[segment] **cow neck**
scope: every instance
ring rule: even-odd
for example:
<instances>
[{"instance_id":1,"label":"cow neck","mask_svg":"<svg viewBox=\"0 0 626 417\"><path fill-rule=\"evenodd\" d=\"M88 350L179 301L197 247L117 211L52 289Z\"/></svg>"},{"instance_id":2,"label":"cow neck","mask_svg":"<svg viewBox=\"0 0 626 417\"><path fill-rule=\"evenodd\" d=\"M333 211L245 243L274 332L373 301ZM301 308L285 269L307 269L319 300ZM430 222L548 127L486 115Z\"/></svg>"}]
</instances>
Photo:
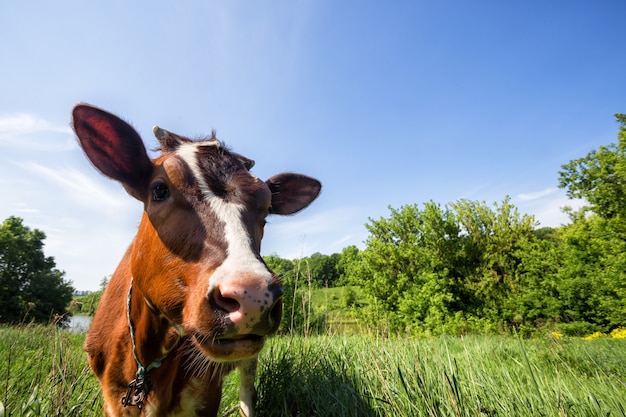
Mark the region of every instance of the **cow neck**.
<instances>
[{"instance_id":1,"label":"cow neck","mask_svg":"<svg viewBox=\"0 0 626 417\"><path fill-rule=\"evenodd\" d=\"M176 325L178 336L177 341L173 344L171 348L167 349L162 356L145 366L139 358L136 337L136 332L135 325L132 318L132 299L133 277L131 277L129 287L127 299L127 316L129 329L132 345L132 352L137 365L137 371L134 379L129 383L127 393L121 398L121 402L124 407L131 406L137 406L140 411L143 407L145 399L150 391L150 386L149 373L152 369L160 367L163 361L179 344L182 337Z\"/></svg>"}]
</instances>

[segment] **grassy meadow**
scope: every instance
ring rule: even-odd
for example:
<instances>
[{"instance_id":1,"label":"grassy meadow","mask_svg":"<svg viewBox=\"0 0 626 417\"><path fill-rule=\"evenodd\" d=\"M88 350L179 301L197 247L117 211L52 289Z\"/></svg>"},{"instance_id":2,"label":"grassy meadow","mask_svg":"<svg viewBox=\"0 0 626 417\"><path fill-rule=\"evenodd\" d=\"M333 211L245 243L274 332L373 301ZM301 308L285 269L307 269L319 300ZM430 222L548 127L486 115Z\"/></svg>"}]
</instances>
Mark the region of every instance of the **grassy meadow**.
<instances>
[{"instance_id":1,"label":"grassy meadow","mask_svg":"<svg viewBox=\"0 0 626 417\"><path fill-rule=\"evenodd\" d=\"M0 404L0 417L17 416L102 416L102 404L98 384L88 368L86 356L82 350L82 345L85 335L58 329L53 325L46 326L38 325L26 325L19 327L0 327Z\"/></svg>"},{"instance_id":2,"label":"grassy meadow","mask_svg":"<svg viewBox=\"0 0 626 417\"><path fill-rule=\"evenodd\" d=\"M485 336L414 338L378 337L374 335L324 335L304 337L281 336L271 339L262 354L258 380L258 416L582 416L626 416L626 339L602 337L591 340L547 336L535 339L520 339L509 336ZM101 416L102 405L96 380L89 372L85 355L80 348L85 334L76 334L50 327L32 325L19 328L0 327L0 416ZM236 415L228 412L237 404L237 373L226 380L221 415Z\"/></svg>"}]
</instances>

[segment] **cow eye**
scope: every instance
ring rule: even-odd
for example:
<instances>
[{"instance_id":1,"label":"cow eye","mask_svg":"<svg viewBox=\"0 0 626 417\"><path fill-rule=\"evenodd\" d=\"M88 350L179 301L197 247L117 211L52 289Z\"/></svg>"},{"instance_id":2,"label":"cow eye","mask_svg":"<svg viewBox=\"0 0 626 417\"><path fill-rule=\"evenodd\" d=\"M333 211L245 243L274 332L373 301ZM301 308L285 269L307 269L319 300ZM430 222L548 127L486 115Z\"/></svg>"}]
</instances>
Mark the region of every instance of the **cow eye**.
<instances>
[{"instance_id":1,"label":"cow eye","mask_svg":"<svg viewBox=\"0 0 626 417\"><path fill-rule=\"evenodd\" d=\"M163 201L170 197L170 193L169 189L166 184L162 183L158 183L154 185L153 184L152 191L153 201Z\"/></svg>"}]
</instances>

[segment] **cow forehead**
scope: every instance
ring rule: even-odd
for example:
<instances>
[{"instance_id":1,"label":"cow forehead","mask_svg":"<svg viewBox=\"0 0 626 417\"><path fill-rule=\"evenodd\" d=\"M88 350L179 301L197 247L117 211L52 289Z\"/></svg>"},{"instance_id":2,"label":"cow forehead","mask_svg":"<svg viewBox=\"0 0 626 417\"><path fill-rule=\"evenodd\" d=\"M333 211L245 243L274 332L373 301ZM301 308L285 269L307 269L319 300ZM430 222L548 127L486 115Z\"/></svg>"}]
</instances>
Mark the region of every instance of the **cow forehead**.
<instances>
[{"instance_id":1,"label":"cow forehead","mask_svg":"<svg viewBox=\"0 0 626 417\"><path fill-rule=\"evenodd\" d=\"M247 206L252 205L249 209L255 209L269 203L270 194L264 192L269 190L265 183L248 171L246 164L253 165L252 161L244 157L226 150L222 144L214 139L209 141L191 142L181 144L175 153L186 166L201 195L207 200L217 197L227 201ZM256 201L260 199L268 201Z\"/></svg>"}]
</instances>

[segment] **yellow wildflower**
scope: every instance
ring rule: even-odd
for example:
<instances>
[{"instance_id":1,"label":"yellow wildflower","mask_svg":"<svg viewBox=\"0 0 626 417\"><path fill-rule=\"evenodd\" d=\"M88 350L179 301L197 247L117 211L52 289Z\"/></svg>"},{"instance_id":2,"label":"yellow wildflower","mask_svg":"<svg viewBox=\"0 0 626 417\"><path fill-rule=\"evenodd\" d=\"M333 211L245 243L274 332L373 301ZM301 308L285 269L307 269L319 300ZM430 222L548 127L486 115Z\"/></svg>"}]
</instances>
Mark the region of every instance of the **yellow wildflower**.
<instances>
[{"instance_id":1,"label":"yellow wildflower","mask_svg":"<svg viewBox=\"0 0 626 417\"><path fill-rule=\"evenodd\" d=\"M606 335L600 332L594 332L594 333L590 335L583 338L585 340L590 340L597 339L603 337L607 336Z\"/></svg>"},{"instance_id":2,"label":"yellow wildflower","mask_svg":"<svg viewBox=\"0 0 626 417\"><path fill-rule=\"evenodd\" d=\"M619 327L611 331L610 336L611 338L620 339L626 339L626 328Z\"/></svg>"}]
</instances>

